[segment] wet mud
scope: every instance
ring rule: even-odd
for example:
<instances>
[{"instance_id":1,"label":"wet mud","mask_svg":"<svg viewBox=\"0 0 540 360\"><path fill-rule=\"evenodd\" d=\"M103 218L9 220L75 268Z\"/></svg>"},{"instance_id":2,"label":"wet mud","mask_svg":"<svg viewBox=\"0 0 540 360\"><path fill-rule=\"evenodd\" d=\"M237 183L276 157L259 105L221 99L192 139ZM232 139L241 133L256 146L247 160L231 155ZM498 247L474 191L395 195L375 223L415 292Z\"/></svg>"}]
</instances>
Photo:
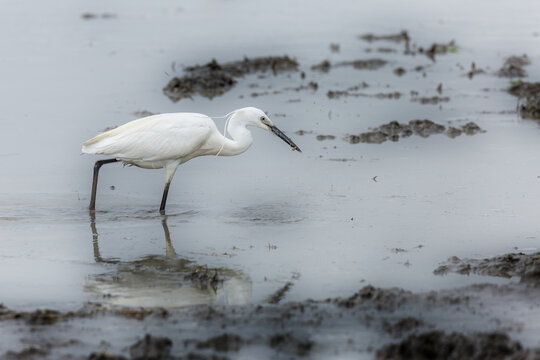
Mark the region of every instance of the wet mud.
<instances>
[{"instance_id":1,"label":"wet mud","mask_svg":"<svg viewBox=\"0 0 540 360\"><path fill-rule=\"evenodd\" d=\"M524 67L531 64L530 60L526 54L520 56L514 56L508 57L505 61L503 66L498 71L496 74L500 77L506 77L510 78L523 77L527 76Z\"/></svg>"},{"instance_id":2,"label":"wet mud","mask_svg":"<svg viewBox=\"0 0 540 360\"><path fill-rule=\"evenodd\" d=\"M404 138L416 135L426 138L433 135L440 134L444 134L451 138L456 138L462 134L473 135L486 132L473 122L468 123L459 127L451 126L447 127L427 119L423 120L412 120L407 124L402 124L396 121L392 121L370 131L355 135L347 135L345 138L349 143L354 144L360 143L379 144L388 141L399 141L400 138Z\"/></svg>"},{"instance_id":3,"label":"wet mud","mask_svg":"<svg viewBox=\"0 0 540 360\"><path fill-rule=\"evenodd\" d=\"M533 83L527 82L523 82L519 81L508 89L508 92L513 95L519 97L520 101L518 106L519 114L522 118L540 120L540 82Z\"/></svg>"},{"instance_id":4,"label":"wet mud","mask_svg":"<svg viewBox=\"0 0 540 360\"><path fill-rule=\"evenodd\" d=\"M224 359L255 356L263 351L271 358L309 358L313 354L361 354L380 359L428 359L467 358L478 359L533 358L539 354L539 349L528 347L512 338L514 331L525 331L519 321L490 312L487 318L482 314L490 304L486 299L496 299L498 304L519 299L518 307L526 307L529 311L538 312L538 304L532 300L539 292L519 284L498 286L485 284L456 289L416 293L398 288L381 288L366 286L349 297L274 304L235 306L200 306L174 310L108 307L98 303L84 305L82 309L70 313L50 310L22 313L2 307L1 327L11 327L14 331L35 333L33 343L22 342L22 348L15 345L0 355L0 359L84 358L89 359ZM470 323L464 323L457 331L453 325L457 316L470 318ZM54 313L54 321L32 320L38 313L46 314L46 320ZM372 336L379 339L376 344L371 341ZM489 331L478 331L489 325ZM119 332L127 336L117 337Z\"/></svg>"},{"instance_id":5,"label":"wet mud","mask_svg":"<svg viewBox=\"0 0 540 360\"><path fill-rule=\"evenodd\" d=\"M521 282L539 287L540 285L540 252L531 254L517 253L512 253L491 258L479 259L461 259L455 256L451 257L444 263L434 270L434 274L439 275L445 275L450 272L466 275L474 274L507 278L516 277L520 277Z\"/></svg>"},{"instance_id":6,"label":"wet mud","mask_svg":"<svg viewBox=\"0 0 540 360\"><path fill-rule=\"evenodd\" d=\"M185 75L171 79L163 91L166 96L174 102L178 101L185 98L191 98L196 94L210 99L223 94L232 88L237 82L237 78L243 77L247 74L271 72L275 74L288 71L295 71L299 64L293 59L286 56L281 57L272 57L246 58L242 60L219 64L215 59L204 65L198 65L185 68Z\"/></svg>"}]
</instances>

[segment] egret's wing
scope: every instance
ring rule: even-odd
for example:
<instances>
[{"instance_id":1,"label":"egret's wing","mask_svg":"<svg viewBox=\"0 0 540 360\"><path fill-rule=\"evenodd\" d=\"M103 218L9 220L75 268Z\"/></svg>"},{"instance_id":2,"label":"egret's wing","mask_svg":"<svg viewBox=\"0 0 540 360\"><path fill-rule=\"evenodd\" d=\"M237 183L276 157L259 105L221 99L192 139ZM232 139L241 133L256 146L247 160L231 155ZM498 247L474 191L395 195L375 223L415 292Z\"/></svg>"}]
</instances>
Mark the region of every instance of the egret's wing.
<instances>
[{"instance_id":1,"label":"egret's wing","mask_svg":"<svg viewBox=\"0 0 540 360\"><path fill-rule=\"evenodd\" d=\"M86 153L109 155L124 160L158 161L181 158L189 155L200 148L208 138L215 126L210 118L200 114L161 114L133 121L99 135L83 144L82 150Z\"/></svg>"}]
</instances>

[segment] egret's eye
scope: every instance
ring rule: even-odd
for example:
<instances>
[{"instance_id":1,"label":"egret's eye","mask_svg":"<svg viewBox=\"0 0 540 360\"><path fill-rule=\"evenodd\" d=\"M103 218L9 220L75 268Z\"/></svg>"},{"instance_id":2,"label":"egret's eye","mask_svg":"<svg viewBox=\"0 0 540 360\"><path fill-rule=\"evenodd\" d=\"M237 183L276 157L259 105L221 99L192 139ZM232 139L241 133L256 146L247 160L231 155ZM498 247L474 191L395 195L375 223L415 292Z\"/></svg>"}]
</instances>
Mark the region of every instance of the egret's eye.
<instances>
[{"instance_id":1,"label":"egret's eye","mask_svg":"<svg viewBox=\"0 0 540 360\"><path fill-rule=\"evenodd\" d=\"M262 115L260 118L261 121L264 121L265 119L264 115L263 117Z\"/></svg>"}]
</instances>

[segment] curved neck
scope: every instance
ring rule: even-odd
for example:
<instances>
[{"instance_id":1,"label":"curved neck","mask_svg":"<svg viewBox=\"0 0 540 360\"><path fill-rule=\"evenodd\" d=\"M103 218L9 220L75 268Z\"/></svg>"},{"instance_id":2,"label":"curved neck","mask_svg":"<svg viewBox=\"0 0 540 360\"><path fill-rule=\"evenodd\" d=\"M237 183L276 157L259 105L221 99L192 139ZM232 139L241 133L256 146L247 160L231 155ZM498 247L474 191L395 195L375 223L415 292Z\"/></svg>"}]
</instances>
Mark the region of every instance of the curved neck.
<instances>
[{"instance_id":1,"label":"curved neck","mask_svg":"<svg viewBox=\"0 0 540 360\"><path fill-rule=\"evenodd\" d=\"M219 155L224 156L231 156L240 154L246 151L251 145L253 141L252 134L246 127L245 123L240 120L236 115L233 115L229 121L229 123L227 127L227 131L230 135L232 139L225 138L225 144L222 151Z\"/></svg>"}]
</instances>

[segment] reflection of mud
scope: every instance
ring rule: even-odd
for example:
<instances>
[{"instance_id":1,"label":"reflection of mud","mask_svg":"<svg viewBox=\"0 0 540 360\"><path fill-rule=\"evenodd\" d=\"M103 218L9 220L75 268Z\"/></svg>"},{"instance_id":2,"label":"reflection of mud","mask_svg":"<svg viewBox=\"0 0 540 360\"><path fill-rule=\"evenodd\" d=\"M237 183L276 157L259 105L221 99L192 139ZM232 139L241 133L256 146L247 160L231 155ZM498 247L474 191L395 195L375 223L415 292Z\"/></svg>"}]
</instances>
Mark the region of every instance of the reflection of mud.
<instances>
[{"instance_id":1,"label":"reflection of mud","mask_svg":"<svg viewBox=\"0 0 540 360\"><path fill-rule=\"evenodd\" d=\"M540 119L540 82L535 83L523 82L520 81L509 88L508 90L511 94L519 97L523 99L519 106L519 113L521 117L525 118L536 119Z\"/></svg>"},{"instance_id":2,"label":"reflection of mud","mask_svg":"<svg viewBox=\"0 0 540 360\"><path fill-rule=\"evenodd\" d=\"M100 300L112 304L126 306L156 306L175 307L205 303L243 304L249 301L251 293L251 281L244 275L236 271L224 268L210 269L198 265L189 260L177 256L171 241L169 229L164 216L162 223L165 237L166 255L148 255L138 260L125 262L115 258L111 259L106 259L101 256L98 241L98 235L94 219L91 223L93 237L94 255L96 262L114 264L112 270L106 273L90 275L86 280L85 290L100 296Z\"/></svg>"},{"instance_id":3,"label":"reflection of mud","mask_svg":"<svg viewBox=\"0 0 540 360\"><path fill-rule=\"evenodd\" d=\"M446 127L443 125L435 123L433 121L425 119L426 120L412 120L407 124L401 124L395 121L385 124L368 132L362 133L358 135L347 135L346 139L350 144L364 143L379 144L389 140L392 141L397 141L401 138L410 136L414 134L425 138L437 134L445 133ZM454 138L464 133L468 135L473 135L478 133L485 132L479 126L472 122L468 122L459 129L455 127L449 127L445 134L450 138Z\"/></svg>"},{"instance_id":4,"label":"reflection of mud","mask_svg":"<svg viewBox=\"0 0 540 360\"><path fill-rule=\"evenodd\" d=\"M522 282L535 285L540 287L540 252L531 254L515 253L479 260L475 259L461 259L455 256L448 259L448 261L433 271L438 275L444 275L450 272L455 272L461 274L468 275L472 273L482 275L502 277L509 278L515 276L520 276Z\"/></svg>"},{"instance_id":5,"label":"reflection of mud","mask_svg":"<svg viewBox=\"0 0 540 360\"><path fill-rule=\"evenodd\" d=\"M503 66L497 73L498 76L503 77L515 78L516 77L525 77L526 73L523 67L529 65L531 62L526 54L520 56L512 56L506 59Z\"/></svg>"},{"instance_id":6,"label":"reflection of mud","mask_svg":"<svg viewBox=\"0 0 540 360\"><path fill-rule=\"evenodd\" d=\"M529 350L525 350L519 342L512 341L507 334L498 332L482 333L478 333L467 335L460 333L452 333L448 334L438 330L419 334L421 335L412 334L401 342L396 344L387 345L378 350L375 357L380 360L387 359L399 360L414 359L520 359L526 359L534 354Z\"/></svg>"},{"instance_id":7,"label":"reflection of mud","mask_svg":"<svg viewBox=\"0 0 540 360\"><path fill-rule=\"evenodd\" d=\"M221 95L231 89L235 84L238 78L250 73L263 72L271 71L275 74L284 71L289 71L296 70L298 63L294 60L286 56L282 57L263 57L250 59L246 58L243 60L220 64L214 59L208 64L189 67L185 69L186 73L183 77L174 77L163 90L165 95L175 102L183 98L190 98L196 94L212 99L213 97Z\"/></svg>"}]
</instances>

